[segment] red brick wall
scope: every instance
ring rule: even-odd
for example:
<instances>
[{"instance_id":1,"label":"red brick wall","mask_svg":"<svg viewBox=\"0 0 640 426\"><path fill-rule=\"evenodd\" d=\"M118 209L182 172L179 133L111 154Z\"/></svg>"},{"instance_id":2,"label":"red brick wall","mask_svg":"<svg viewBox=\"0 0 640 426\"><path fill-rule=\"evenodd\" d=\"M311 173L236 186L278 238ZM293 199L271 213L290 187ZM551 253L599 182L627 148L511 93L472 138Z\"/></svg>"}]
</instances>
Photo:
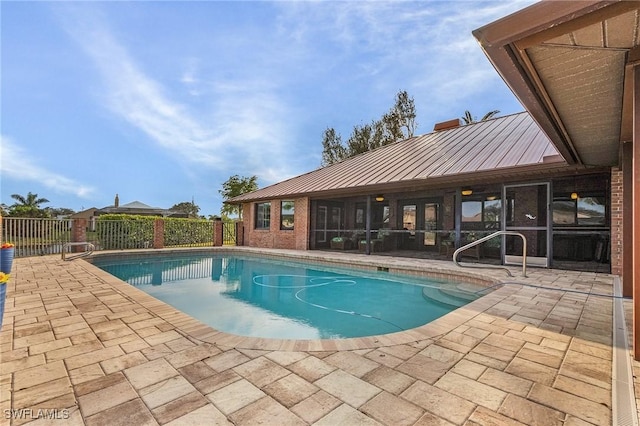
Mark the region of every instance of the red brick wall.
<instances>
[{"instance_id":1,"label":"red brick wall","mask_svg":"<svg viewBox=\"0 0 640 426\"><path fill-rule=\"evenodd\" d=\"M164 248L164 224L165 224L163 219L155 219L154 222L154 226L153 249L159 249Z\"/></svg>"},{"instance_id":2,"label":"red brick wall","mask_svg":"<svg viewBox=\"0 0 640 426\"><path fill-rule=\"evenodd\" d=\"M223 231L224 226L223 223L221 219L216 219L214 222L214 233L213 238L214 246L223 246L224 242L224 234L223 236L224 230Z\"/></svg>"},{"instance_id":3,"label":"red brick wall","mask_svg":"<svg viewBox=\"0 0 640 426\"><path fill-rule=\"evenodd\" d=\"M622 275L623 232L623 172L618 168L612 168L611 173L611 209L610 213L611 221L611 274Z\"/></svg>"},{"instance_id":4,"label":"red brick wall","mask_svg":"<svg viewBox=\"0 0 640 426\"><path fill-rule=\"evenodd\" d=\"M455 230L455 219L454 215L455 207L455 193L450 192L444 195L443 202L443 207L442 212L443 216L442 221L442 226L444 230Z\"/></svg>"},{"instance_id":5,"label":"red brick wall","mask_svg":"<svg viewBox=\"0 0 640 426\"><path fill-rule=\"evenodd\" d=\"M308 236L310 212L310 203L308 198L298 198L293 200L295 204L294 217L294 230L280 230L281 206L281 199L270 200L271 208L270 229L266 230L259 229L255 229L255 207L256 203L245 204L243 208L244 232L244 241L247 246L256 247L289 249L306 250L309 248L309 241Z\"/></svg>"}]
</instances>

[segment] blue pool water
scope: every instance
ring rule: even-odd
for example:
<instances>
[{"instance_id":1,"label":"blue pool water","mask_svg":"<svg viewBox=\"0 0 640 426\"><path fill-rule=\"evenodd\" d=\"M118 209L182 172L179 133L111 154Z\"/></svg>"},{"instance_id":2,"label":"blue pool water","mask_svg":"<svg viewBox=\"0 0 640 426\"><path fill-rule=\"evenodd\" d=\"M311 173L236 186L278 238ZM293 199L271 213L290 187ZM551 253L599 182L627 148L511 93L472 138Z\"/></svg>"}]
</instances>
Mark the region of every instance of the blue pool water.
<instances>
[{"instance_id":1,"label":"blue pool water","mask_svg":"<svg viewBox=\"0 0 640 426\"><path fill-rule=\"evenodd\" d=\"M182 257L95 259L95 265L166 303L221 331L244 336L289 339L328 339L357 337L392 333L421 326L475 299L482 287L442 281L420 279L381 272L349 271L302 264L223 254Z\"/></svg>"}]
</instances>

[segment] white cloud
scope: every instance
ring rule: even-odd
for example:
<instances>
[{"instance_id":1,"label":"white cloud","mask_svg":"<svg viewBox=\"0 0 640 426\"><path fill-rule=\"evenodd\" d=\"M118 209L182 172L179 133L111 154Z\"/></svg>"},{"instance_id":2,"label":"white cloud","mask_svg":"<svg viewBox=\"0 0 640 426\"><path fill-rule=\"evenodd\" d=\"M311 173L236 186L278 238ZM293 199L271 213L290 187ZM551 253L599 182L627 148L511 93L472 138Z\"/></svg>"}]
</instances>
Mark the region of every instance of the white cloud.
<instances>
[{"instance_id":1,"label":"white cloud","mask_svg":"<svg viewBox=\"0 0 640 426\"><path fill-rule=\"evenodd\" d=\"M475 94L495 92L496 74L472 34L472 30L526 6L535 1L526 0L518 2L433 1L429 2L380 2L280 3L283 16L281 28L289 28L294 40L302 40L311 45L317 40L332 40L333 53L336 58L353 56L352 65L356 67L335 72L357 73L361 79L377 82L370 87L388 95L389 90L405 89L418 100L423 99L426 105L438 110L455 102L463 104ZM431 111L419 111L424 116Z\"/></svg>"},{"instance_id":2,"label":"white cloud","mask_svg":"<svg viewBox=\"0 0 640 426\"><path fill-rule=\"evenodd\" d=\"M296 170L303 156L312 157L309 149L320 150L320 136L296 134L294 128L316 123L310 113L332 109L330 103L346 103L321 92L333 90L346 98L361 95L332 85L335 78L364 85L373 104L390 106L393 95L400 89L408 91L427 111L418 109L421 117L428 117L445 107L465 110L473 95L493 92L496 80L495 73L472 36L471 31L528 3L483 2L277 2L270 4L278 10L277 22L265 21L265 28L238 28L237 32L224 35L228 45L206 44L208 50L188 50L183 58L172 56L178 68L170 83L135 50L136 43L124 44L138 33L114 33L96 4L66 4L60 16L68 32L92 60L102 77L104 98L110 111L147 135L151 141L180 160L184 166L201 165L223 172L255 174L270 183L310 169ZM357 110L341 112L340 120L353 118L353 125L376 118ZM318 97L301 99L295 91L299 87L313 87ZM313 102L324 102L322 108L314 109ZM310 138L315 144L311 149Z\"/></svg>"},{"instance_id":3,"label":"white cloud","mask_svg":"<svg viewBox=\"0 0 640 426\"><path fill-rule=\"evenodd\" d=\"M8 136L0 135L0 171L2 175L20 181L24 181L35 182L53 190L62 193L72 194L81 198L89 198L95 190L90 186L84 185L79 182L62 175L50 171L39 165L31 158L30 154L18 146Z\"/></svg>"},{"instance_id":4,"label":"white cloud","mask_svg":"<svg viewBox=\"0 0 640 426\"><path fill-rule=\"evenodd\" d=\"M261 170L263 158L255 155L256 146L273 154L272 160L281 170L287 170L287 160L280 154L286 143L285 130L277 119L286 116L286 108L273 92L273 86L259 76L250 81L234 81L230 84L213 85L198 76L198 58L190 58L184 65L184 70L179 80L188 87L187 92L192 95L201 95L203 86L208 87L211 100L207 110L180 103L170 92L176 88L164 86L150 73L143 71L143 66L134 59L135 54L120 42L108 27L105 19L90 8L80 8L69 7L63 19L67 31L93 61L104 81L104 94L109 110L143 132L156 144L182 160L185 165L199 164L222 171L237 170L239 162L248 170Z\"/></svg>"}]
</instances>

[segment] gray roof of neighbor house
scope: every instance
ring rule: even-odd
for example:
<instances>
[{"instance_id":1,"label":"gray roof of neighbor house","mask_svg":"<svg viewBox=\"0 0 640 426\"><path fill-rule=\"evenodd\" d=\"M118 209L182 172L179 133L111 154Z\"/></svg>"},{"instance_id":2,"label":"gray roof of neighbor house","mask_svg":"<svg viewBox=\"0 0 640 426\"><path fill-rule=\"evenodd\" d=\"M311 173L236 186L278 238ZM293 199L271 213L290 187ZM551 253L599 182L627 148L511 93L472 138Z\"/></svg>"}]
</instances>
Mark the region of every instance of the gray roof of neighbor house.
<instances>
[{"instance_id":1,"label":"gray roof of neighbor house","mask_svg":"<svg viewBox=\"0 0 640 426\"><path fill-rule=\"evenodd\" d=\"M117 213L142 214L167 216L182 215L182 213L167 209L152 207L144 203L138 201L134 201L129 203L117 206L113 205L102 208L97 211L98 214Z\"/></svg>"},{"instance_id":2,"label":"gray roof of neighbor house","mask_svg":"<svg viewBox=\"0 0 640 426\"><path fill-rule=\"evenodd\" d=\"M476 180L480 177L512 176L516 173L532 172L536 169L545 170L563 168L567 165L553 145L527 112L523 112L472 124L434 132L400 141L347 159L343 161L228 200L231 203L304 195L352 195L355 191L398 190L420 184L441 184Z\"/></svg>"}]
</instances>

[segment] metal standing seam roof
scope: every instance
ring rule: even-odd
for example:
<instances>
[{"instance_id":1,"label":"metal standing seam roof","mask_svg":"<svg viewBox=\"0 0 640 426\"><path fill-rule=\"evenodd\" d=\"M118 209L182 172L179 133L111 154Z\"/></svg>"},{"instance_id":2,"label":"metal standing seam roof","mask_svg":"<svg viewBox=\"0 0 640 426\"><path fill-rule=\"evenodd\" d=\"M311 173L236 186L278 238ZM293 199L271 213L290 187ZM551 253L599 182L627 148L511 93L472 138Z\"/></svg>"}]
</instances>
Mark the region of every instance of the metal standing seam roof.
<instances>
[{"instance_id":1,"label":"metal standing seam roof","mask_svg":"<svg viewBox=\"0 0 640 426\"><path fill-rule=\"evenodd\" d=\"M474 173L503 171L542 164L545 157L558 156L558 151L528 113L524 112L472 124L413 137L352 157L342 161L228 200L231 203L241 203L247 201L296 196L306 194L399 183L430 179L443 179Z\"/></svg>"}]
</instances>

